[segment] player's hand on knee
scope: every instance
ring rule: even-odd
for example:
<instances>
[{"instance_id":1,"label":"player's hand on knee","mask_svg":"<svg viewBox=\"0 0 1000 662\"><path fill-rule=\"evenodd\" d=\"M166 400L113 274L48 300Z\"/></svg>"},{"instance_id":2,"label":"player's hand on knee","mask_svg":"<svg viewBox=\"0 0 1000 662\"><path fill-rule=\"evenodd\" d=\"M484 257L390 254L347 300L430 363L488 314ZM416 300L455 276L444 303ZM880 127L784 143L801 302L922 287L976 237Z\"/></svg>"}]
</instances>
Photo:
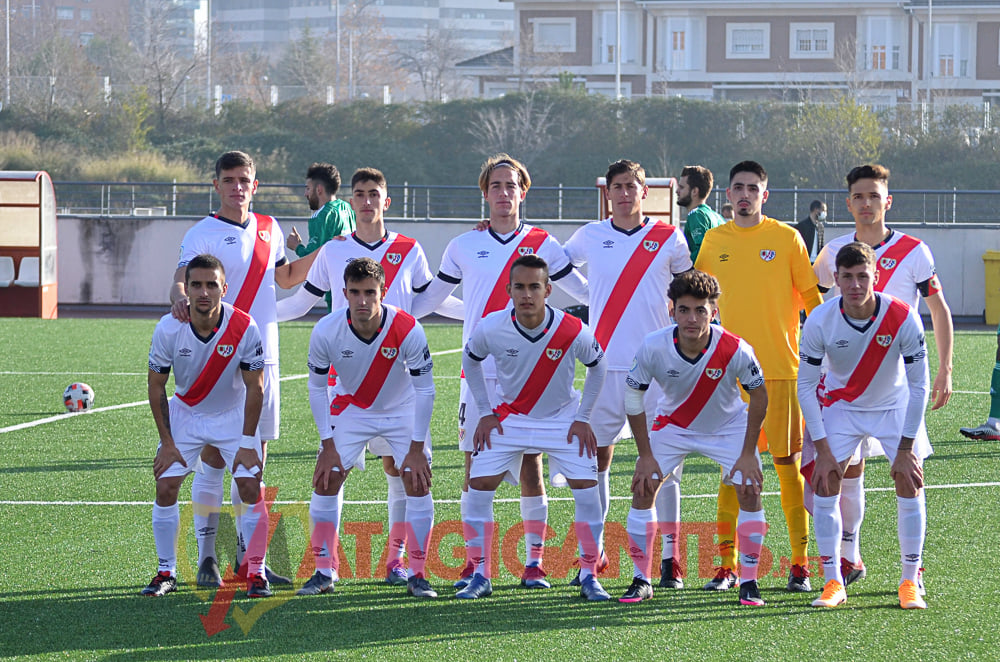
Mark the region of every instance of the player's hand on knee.
<instances>
[{"instance_id":1,"label":"player's hand on knee","mask_svg":"<svg viewBox=\"0 0 1000 662\"><path fill-rule=\"evenodd\" d=\"M908 491L916 492L924 486L924 479L922 467L918 459L911 449L908 451L899 451L896 456L891 468L891 476L898 486L901 480L904 488Z\"/></svg>"},{"instance_id":2,"label":"player's hand on knee","mask_svg":"<svg viewBox=\"0 0 1000 662\"><path fill-rule=\"evenodd\" d=\"M418 495L424 494L430 490L432 474L429 463L425 454L422 452L409 452L404 459L400 469L405 480L408 475L412 491Z\"/></svg>"},{"instance_id":3,"label":"player's hand on knee","mask_svg":"<svg viewBox=\"0 0 1000 662\"><path fill-rule=\"evenodd\" d=\"M570 427L567 436L567 443L572 444L575 436L579 441L580 447L579 454L582 458L585 452L588 458L597 456L597 443L596 438L591 427L588 423L581 421L574 421Z\"/></svg>"},{"instance_id":4,"label":"player's hand on knee","mask_svg":"<svg viewBox=\"0 0 1000 662\"><path fill-rule=\"evenodd\" d=\"M839 493L839 486L844 474L844 467L838 463L829 450L821 450L820 442L824 442L824 447L826 439L816 440L817 455L811 481L810 482L814 492L818 495L825 496ZM833 488L838 485L838 489Z\"/></svg>"},{"instance_id":5,"label":"player's hand on knee","mask_svg":"<svg viewBox=\"0 0 1000 662\"><path fill-rule=\"evenodd\" d=\"M657 461L651 456L640 456L636 459L636 465L631 486L631 491L635 496L642 497L654 494L664 477Z\"/></svg>"},{"instance_id":6,"label":"player's hand on knee","mask_svg":"<svg viewBox=\"0 0 1000 662\"><path fill-rule=\"evenodd\" d=\"M329 485L334 472L339 472L342 477L345 471L338 453L332 444L328 445L324 444L317 458L316 467L314 472L313 483L314 488L325 491L329 489Z\"/></svg>"},{"instance_id":7,"label":"player's hand on knee","mask_svg":"<svg viewBox=\"0 0 1000 662\"><path fill-rule=\"evenodd\" d=\"M263 469L263 464L255 449L249 448L240 448L235 455L231 472L235 475L237 467L242 465L253 474L259 477L260 473Z\"/></svg>"},{"instance_id":8,"label":"player's hand on knee","mask_svg":"<svg viewBox=\"0 0 1000 662\"><path fill-rule=\"evenodd\" d=\"M474 451L480 451L491 447L490 435L495 428L498 434L503 435L503 430L501 422L497 416L491 414L480 419L474 434Z\"/></svg>"},{"instance_id":9,"label":"player's hand on knee","mask_svg":"<svg viewBox=\"0 0 1000 662\"><path fill-rule=\"evenodd\" d=\"M752 495L757 495L761 493L763 477L756 456L751 456L747 457L741 456L734 465L728 476L731 481L739 480L738 484L734 482L738 487L743 489Z\"/></svg>"},{"instance_id":10,"label":"player's hand on knee","mask_svg":"<svg viewBox=\"0 0 1000 662\"><path fill-rule=\"evenodd\" d=\"M165 471L176 462L181 464L182 466L187 467L185 460L175 445L163 445L162 442L154 458L153 469L155 479L160 479Z\"/></svg>"}]
</instances>

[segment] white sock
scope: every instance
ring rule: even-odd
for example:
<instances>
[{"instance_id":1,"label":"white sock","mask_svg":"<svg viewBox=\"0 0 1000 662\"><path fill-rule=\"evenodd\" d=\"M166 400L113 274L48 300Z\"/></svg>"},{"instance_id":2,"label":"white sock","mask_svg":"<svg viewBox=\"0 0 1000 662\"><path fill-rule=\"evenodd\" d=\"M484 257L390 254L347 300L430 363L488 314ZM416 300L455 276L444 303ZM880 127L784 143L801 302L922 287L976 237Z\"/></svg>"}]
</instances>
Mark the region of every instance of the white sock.
<instances>
[{"instance_id":1,"label":"white sock","mask_svg":"<svg viewBox=\"0 0 1000 662\"><path fill-rule=\"evenodd\" d=\"M926 510L924 494L922 490L916 497L911 498L897 497L897 507L898 537L901 551L902 573L902 580L909 580L916 583L919 570L922 564L922 551L926 530Z\"/></svg>"},{"instance_id":2,"label":"white sock","mask_svg":"<svg viewBox=\"0 0 1000 662\"><path fill-rule=\"evenodd\" d=\"M223 484L225 472L225 468L215 468L203 463L203 470L195 473L191 487L193 505L194 523L199 555L199 567L206 558L212 557L218 560L216 549L216 540L224 490Z\"/></svg>"},{"instance_id":3,"label":"white sock","mask_svg":"<svg viewBox=\"0 0 1000 662\"><path fill-rule=\"evenodd\" d=\"M840 508L843 522L842 545L841 553L843 558L856 565L861 559L859 533L864 518L866 502L864 488L864 474L856 478L844 478L842 482Z\"/></svg>"},{"instance_id":4,"label":"white sock","mask_svg":"<svg viewBox=\"0 0 1000 662\"><path fill-rule=\"evenodd\" d=\"M840 568L840 545L842 534L842 523L839 505L840 494L826 497L814 496L813 515L816 540L819 553L823 561L823 571L826 582L836 579L842 586L844 582Z\"/></svg>"},{"instance_id":5,"label":"white sock","mask_svg":"<svg viewBox=\"0 0 1000 662\"><path fill-rule=\"evenodd\" d=\"M475 572L486 578L490 578L492 555L491 551L492 543L492 531L494 522L493 505L495 490L489 491L476 490L470 487L466 494L466 514L463 520L463 526L466 542L466 552L476 567Z\"/></svg>"},{"instance_id":6,"label":"white sock","mask_svg":"<svg viewBox=\"0 0 1000 662\"><path fill-rule=\"evenodd\" d=\"M463 523L468 521L468 489L461 492L460 499L460 518ZM465 567L472 563L472 559L469 542L469 537L463 533L463 537L465 541Z\"/></svg>"},{"instance_id":7,"label":"white sock","mask_svg":"<svg viewBox=\"0 0 1000 662\"><path fill-rule=\"evenodd\" d=\"M593 574L600 559L600 551L598 545L603 536L604 522L601 512L601 504L597 486L584 489L572 489L575 505L574 525L577 535L580 553L581 581Z\"/></svg>"},{"instance_id":8,"label":"white sock","mask_svg":"<svg viewBox=\"0 0 1000 662\"><path fill-rule=\"evenodd\" d=\"M678 551L679 530L681 518L680 481L683 463L678 466L662 484L655 500L655 507L658 519L661 536L661 559L667 559L676 558Z\"/></svg>"},{"instance_id":9,"label":"white sock","mask_svg":"<svg viewBox=\"0 0 1000 662\"><path fill-rule=\"evenodd\" d=\"M265 499L262 490L258 502L251 507L247 507L241 519L243 539L246 543L245 558L248 564L247 576L263 575L268 534L269 520Z\"/></svg>"},{"instance_id":10,"label":"white sock","mask_svg":"<svg viewBox=\"0 0 1000 662\"><path fill-rule=\"evenodd\" d=\"M247 541L243 537L243 531L242 518L245 507L239 494L235 478L232 477L230 487L230 497L233 508L234 518L234 522L236 530L236 566L242 565L243 557L245 553ZM263 490L263 484L260 489Z\"/></svg>"},{"instance_id":11,"label":"white sock","mask_svg":"<svg viewBox=\"0 0 1000 662\"><path fill-rule=\"evenodd\" d=\"M548 499L546 494L539 496L520 496L520 510L525 532L525 545L526 557L525 566L541 565L543 555L544 539L545 530L547 525L548 507Z\"/></svg>"},{"instance_id":12,"label":"white sock","mask_svg":"<svg viewBox=\"0 0 1000 662\"><path fill-rule=\"evenodd\" d=\"M404 525L407 530L406 544L410 563L410 569L413 575L426 576L425 568L427 552L434 518L434 505L431 493L421 497L406 496L406 520Z\"/></svg>"},{"instance_id":13,"label":"white sock","mask_svg":"<svg viewBox=\"0 0 1000 662\"><path fill-rule=\"evenodd\" d=\"M334 577L339 566L339 559L337 555L337 541L339 533L342 500L338 495L326 496L313 493L311 498L309 510L312 525L311 546L316 562L316 571L328 577Z\"/></svg>"},{"instance_id":14,"label":"white sock","mask_svg":"<svg viewBox=\"0 0 1000 662\"><path fill-rule=\"evenodd\" d=\"M158 572L168 572L171 576L176 576L176 554L179 525L179 508L177 504L164 507L154 503L152 513L152 524L155 546L158 558Z\"/></svg>"},{"instance_id":15,"label":"white sock","mask_svg":"<svg viewBox=\"0 0 1000 662\"><path fill-rule=\"evenodd\" d=\"M652 572L652 560L648 552L652 546L656 528L657 512L656 508L646 509L637 509L633 506L627 515L626 530L629 541L629 551L634 567L634 576L649 582Z\"/></svg>"},{"instance_id":16,"label":"white sock","mask_svg":"<svg viewBox=\"0 0 1000 662\"><path fill-rule=\"evenodd\" d=\"M599 471L597 475L597 487L600 500L601 511L602 517L602 521L606 521L610 507L610 469L603 471Z\"/></svg>"},{"instance_id":17,"label":"white sock","mask_svg":"<svg viewBox=\"0 0 1000 662\"><path fill-rule=\"evenodd\" d=\"M391 565L401 559L406 549L407 542L406 535L407 507L408 499L401 476L393 476L386 474L388 486L388 523L389 529L387 563Z\"/></svg>"},{"instance_id":18,"label":"white sock","mask_svg":"<svg viewBox=\"0 0 1000 662\"><path fill-rule=\"evenodd\" d=\"M740 558L740 583L757 579L759 559L765 536L768 528L763 510L750 512L739 509L736 531Z\"/></svg>"}]
</instances>

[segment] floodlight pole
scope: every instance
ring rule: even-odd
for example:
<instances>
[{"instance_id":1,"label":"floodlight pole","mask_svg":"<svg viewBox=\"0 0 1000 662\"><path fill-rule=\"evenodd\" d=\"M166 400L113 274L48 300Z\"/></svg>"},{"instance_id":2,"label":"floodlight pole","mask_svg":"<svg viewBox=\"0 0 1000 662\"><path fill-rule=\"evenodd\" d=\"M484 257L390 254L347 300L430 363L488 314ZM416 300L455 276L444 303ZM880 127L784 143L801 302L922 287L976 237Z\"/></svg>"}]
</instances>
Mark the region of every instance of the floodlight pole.
<instances>
[{"instance_id":1,"label":"floodlight pole","mask_svg":"<svg viewBox=\"0 0 1000 662\"><path fill-rule=\"evenodd\" d=\"M621 0L616 0L616 35L615 58L615 87L616 99L622 99L621 84L621 56L622 52L621 43Z\"/></svg>"},{"instance_id":2,"label":"floodlight pole","mask_svg":"<svg viewBox=\"0 0 1000 662\"><path fill-rule=\"evenodd\" d=\"M11 70L10 63L11 54L10 43L10 0L6 0L5 9L5 32L6 36L5 51L5 85L4 108L9 109L11 97L11 87L10 74Z\"/></svg>"}]
</instances>

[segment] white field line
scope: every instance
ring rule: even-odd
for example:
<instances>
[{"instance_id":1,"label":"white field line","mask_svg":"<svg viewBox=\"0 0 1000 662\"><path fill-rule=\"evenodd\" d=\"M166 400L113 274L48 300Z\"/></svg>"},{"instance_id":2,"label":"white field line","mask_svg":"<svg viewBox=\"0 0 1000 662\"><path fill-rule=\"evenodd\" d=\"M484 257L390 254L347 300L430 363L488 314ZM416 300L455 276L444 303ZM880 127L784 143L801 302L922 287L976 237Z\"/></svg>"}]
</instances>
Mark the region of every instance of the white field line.
<instances>
[{"instance_id":1,"label":"white field line","mask_svg":"<svg viewBox=\"0 0 1000 662\"><path fill-rule=\"evenodd\" d=\"M0 500L0 505L15 506L139 506L148 507L152 505L153 501L56 501L22 500ZM1000 487L1000 482L975 482L924 486L928 490L961 489L991 487ZM344 504L353 505L385 505L385 500L345 500ZM716 492L708 494L682 495L682 499L715 499L719 496ZM273 505L308 505L310 501L291 501L275 500ZM894 491L895 487L882 487L878 488L865 488L865 492L883 492ZM435 499L435 504L460 504L459 499ZM519 498L499 498L494 501L500 503L519 503ZM548 501L561 501L566 502L573 501L573 497L550 497ZM632 496L611 496L611 500L631 500ZM762 496L780 496L780 492L763 492ZM178 501L182 505L190 505L191 501Z\"/></svg>"}]
</instances>

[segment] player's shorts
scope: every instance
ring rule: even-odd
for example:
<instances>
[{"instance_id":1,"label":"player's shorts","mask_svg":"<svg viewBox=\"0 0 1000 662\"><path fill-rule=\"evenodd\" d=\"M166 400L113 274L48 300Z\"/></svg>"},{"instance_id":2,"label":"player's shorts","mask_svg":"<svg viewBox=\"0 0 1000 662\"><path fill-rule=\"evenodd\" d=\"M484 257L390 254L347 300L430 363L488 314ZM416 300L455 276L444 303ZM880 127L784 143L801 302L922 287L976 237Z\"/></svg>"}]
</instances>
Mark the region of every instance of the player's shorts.
<instances>
[{"instance_id":1,"label":"player's shorts","mask_svg":"<svg viewBox=\"0 0 1000 662\"><path fill-rule=\"evenodd\" d=\"M696 433L671 425L652 432L650 436L651 449L657 462L664 473L661 477L668 475L676 469L688 454L697 453L705 456L719 464L723 473L723 482L730 485L740 483L742 477L738 473L732 481L728 477L741 453L746 433L746 424L742 421L737 424L722 428L713 434ZM759 453L756 454L759 469L761 466Z\"/></svg>"},{"instance_id":2,"label":"player's shorts","mask_svg":"<svg viewBox=\"0 0 1000 662\"><path fill-rule=\"evenodd\" d=\"M905 408L871 411L860 411L833 406L823 409L823 420L827 435L827 442L835 459L839 462L849 459L865 445L873 441L879 445L891 464L896 456L905 414ZM915 455L922 460L931 455L933 451L926 433L922 426L922 434L918 433L914 439L913 450ZM807 464L815 458L815 450L811 440L803 450L803 465Z\"/></svg>"},{"instance_id":3,"label":"player's shorts","mask_svg":"<svg viewBox=\"0 0 1000 662\"><path fill-rule=\"evenodd\" d=\"M608 370L605 380L590 417L591 423L599 447L608 447L633 436L627 421L624 404L625 381L628 371L620 370ZM656 405L662 393L658 383L653 381L646 392L644 401L646 408L648 426L652 425Z\"/></svg>"},{"instance_id":4,"label":"player's shorts","mask_svg":"<svg viewBox=\"0 0 1000 662\"><path fill-rule=\"evenodd\" d=\"M370 440L368 444L368 450L374 455L381 457L394 457L392 448L388 441L381 435ZM428 463L432 463L432 441L429 428L425 434L424 449L424 453L427 458Z\"/></svg>"},{"instance_id":5,"label":"player's shorts","mask_svg":"<svg viewBox=\"0 0 1000 662\"><path fill-rule=\"evenodd\" d=\"M223 458L226 467L231 470L242 439L244 408L243 404L222 412L200 413L184 405L176 398L170 398L169 405L170 427L175 444L187 465L186 467L176 462L165 471L162 477L187 476L190 472L202 472L201 453L206 446L212 446L218 449ZM252 472L241 464L233 474L235 478L254 478L258 470ZM257 438L256 452L260 458L262 451L259 438Z\"/></svg>"},{"instance_id":6,"label":"player's shorts","mask_svg":"<svg viewBox=\"0 0 1000 662\"><path fill-rule=\"evenodd\" d=\"M474 452L474 447L473 437L479 421L479 411L473 395L467 384L467 380L463 376L460 380L460 395L458 419L459 449L464 452ZM496 391L496 378L486 378L487 391L491 398L491 409L495 408L500 404Z\"/></svg>"},{"instance_id":7,"label":"player's shorts","mask_svg":"<svg viewBox=\"0 0 1000 662\"><path fill-rule=\"evenodd\" d=\"M345 471L355 467L362 471L365 469L365 449L371 449L373 453L393 457L396 469L400 468L408 452L412 441L413 415L412 409L398 416L388 416L382 413L377 414L366 412L352 413L351 409L336 417L331 417L333 425L333 440Z\"/></svg>"},{"instance_id":8,"label":"player's shorts","mask_svg":"<svg viewBox=\"0 0 1000 662\"><path fill-rule=\"evenodd\" d=\"M796 380L773 380L765 379L768 401L767 411L758 443L758 451L762 453L768 451L775 457L788 457L802 450L802 434L803 424L798 400ZM749 396L741 388L741 394L746 402Z\"/></svg>"},{"instance_id":9,"label":"player's shorts","mask_svg":"<svg viewBox=\"0 0 1000 662\"><path fill-rule=\"evenodd\" d=\"M491 435L491 446L473 454L470 471L470 478L503 475L505 480L515 485L519 484L519 479L523 455L528 454L546 453L549 458L550 473L559 473L569 479L597 480L597 457L580 456L579 442L567 443L566 436L573 419L547 419L543 421L520 415L510 415L501 422L505 433L501 435L494 431Z\"/></svg>"},{"instance_id":10,"label":"player's shorts","mask_svg":"<svg viewBox=\"0 0 1000 662\"><path fill-rule=\"evenodd\" d=\"M280 423L280 389L279 368L277 364L267 364L263 368L264 372L263 403L258 428L261 439L265 441L278 439Z\"/></svg>"}]
</instances>

